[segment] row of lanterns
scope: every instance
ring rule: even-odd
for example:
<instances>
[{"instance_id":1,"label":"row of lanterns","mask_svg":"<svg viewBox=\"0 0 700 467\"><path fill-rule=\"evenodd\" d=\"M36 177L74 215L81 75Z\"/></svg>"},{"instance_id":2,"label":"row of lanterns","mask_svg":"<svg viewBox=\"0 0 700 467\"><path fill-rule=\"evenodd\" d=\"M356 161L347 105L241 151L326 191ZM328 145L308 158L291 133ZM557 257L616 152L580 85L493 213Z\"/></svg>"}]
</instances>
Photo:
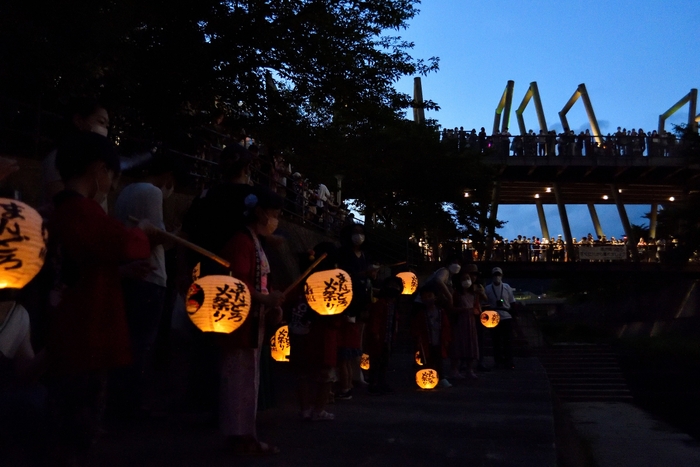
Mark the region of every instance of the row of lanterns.
<instances>
[{"instance_id":1,"label":"row of lanterns","mask_svg":"<svg viewBox=\"0 0 700 467\"><path fill-rule=\"evenodd\" d=\"M0 198L0 289L7 288L21 289L29 283L42 268L47 252L48 236L41 215L29 205L16 200ZM231 333L242 325L249 313L251 304L251 294L245 283L238 279L223 274L195 278L186 295L186 311L193 323L203 332ZM334 315L342 313L352 301L352 282L348 273L339 268L312 274L305 282L304 291L309 306L320 315ZM272 358L277 361L288 361L290 354L289 331L288 326L282 326L275 333L270 342ZM417 371L416 381L420 388L433 389L438 384L438 374L430 368ZM403 295L413 295L418 287L418 279L412 271L396 274L403 282ZM496 312L486 311L481 314L481 323L488 328L498 325L499 318ZM370 368L369 355L363 354L360 367L366 370ZM423 365L420 353L416 351L415 360L418 365Z\"/></svg>"},{"instance_id":2,"label":"row of lanterns","mask_svg":"<svg viewBox=\"0 0 700 467\"><path fill-rule=\"evenodd\" d=\"M186 297L186 310L193 323L203 332L229 333L235 331L245 320L249 312L251 303L251 294L244 282L232 277L223 275L213 275L196 279L190 287ZM340 269L317 272L309 276L304 285L304 293L309 306L320 315L335 315L343 313L353 299L352 282L348 273ZM404 285L404 294L413 294L417 289L418 279L411 271L398 274Z\"/></svg>"}]
</instances>

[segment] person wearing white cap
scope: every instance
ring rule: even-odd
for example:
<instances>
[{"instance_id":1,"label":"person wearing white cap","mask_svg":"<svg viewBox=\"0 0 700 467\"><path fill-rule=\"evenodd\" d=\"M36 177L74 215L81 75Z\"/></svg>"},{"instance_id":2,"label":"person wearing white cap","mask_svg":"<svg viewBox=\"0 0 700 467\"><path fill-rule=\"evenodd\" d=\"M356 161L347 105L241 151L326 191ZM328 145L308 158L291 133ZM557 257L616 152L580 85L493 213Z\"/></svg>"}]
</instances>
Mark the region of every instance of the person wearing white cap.
<instances>
[{"instance_id":1,"label":"person wearing white cap","mask_svg":"<svg viewBox=\"0 0 700 467\"><path fill-rule=\"evenodd\" d=\"M499 313L500 321L496 327L492 328L492 337L495 362L497 366L513 369L512 342L512 316L509 311L515 302L513 291L509 285L502 282L503 271L498 266L492 269L492 283L486 286L485 290L489 305Z\"/></svg>"}]
</instances>

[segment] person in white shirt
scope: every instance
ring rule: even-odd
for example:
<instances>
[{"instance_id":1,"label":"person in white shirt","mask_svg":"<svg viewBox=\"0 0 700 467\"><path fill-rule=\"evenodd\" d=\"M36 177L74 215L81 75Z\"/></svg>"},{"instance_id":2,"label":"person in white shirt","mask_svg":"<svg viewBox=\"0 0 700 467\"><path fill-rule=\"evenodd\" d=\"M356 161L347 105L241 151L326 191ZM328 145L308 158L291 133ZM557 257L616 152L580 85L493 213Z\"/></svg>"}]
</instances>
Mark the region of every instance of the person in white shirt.
<instances>
[{"instance_id":1,"label":"person in white shirt","mask_svg":"<svg viewBox=\"0 0 700 467\"><path fill-rule=\"evenodd\" d=\"M122 379L124 387L120 390L120 413L127 415L140 409L140 389L151 351L156 338L165 301L167 276L165 265L165 251L163 245L151 245L151 255L149 259L133 265L128 270L122 282L134 363L125 373ZM179 164L180 160L169 154L157 154L142 170L145 174L140 181L126 186L119 195L114 208L114 216L128 226L135 226L138 220L146 219L157 228L165 230L163 211L164 200L171 196L184 171Z\"/></svg>"},{"instance_id":2,"label":"person in white shirt","mask_svg":"<svg viewBox=\"0 0 700 467\"><path fill-rule=\"evenodd\" d=\"M337 207L332 201L332 196L329 190L325 184L321 183L318 188L316 195L318 212L319 217L319 221L326 229L330 224L330 220L329 207Z\"/></svg>"},{"instance_id":3,"label":"person in white shirt","mask_svg":"<svg viewBox=\"0 0 700 467\"><path fill-rule=\"evenodd\" d=\"M495 361L496 365L510 369L514 369L512 350L512 316L509 312L515 303L515 300L512 288L507 284L502 282L503 271L498 266L492 269L492 282L485 287L485 291L489 306L498 312L500 318L500 322L496 327L492 328L492 337Z\"/></svg>"}]
</instances>

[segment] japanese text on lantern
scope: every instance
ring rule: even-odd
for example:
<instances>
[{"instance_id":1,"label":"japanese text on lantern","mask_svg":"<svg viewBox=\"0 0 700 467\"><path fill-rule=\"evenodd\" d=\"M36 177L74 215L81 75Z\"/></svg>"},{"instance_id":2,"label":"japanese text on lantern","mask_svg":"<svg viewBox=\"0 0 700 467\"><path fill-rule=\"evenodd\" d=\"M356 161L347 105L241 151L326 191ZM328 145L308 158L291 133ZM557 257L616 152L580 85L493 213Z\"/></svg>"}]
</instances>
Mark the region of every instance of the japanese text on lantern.
<instances>
[{"instance_id":1,"label":"japanese text on lantern","mask_svg":"<svg viewBox=\"0 0 700 467\"><path fill-rule=\"evenodd\" d=\"M25 217L22 215L23 207L13 202L0 204L2 211L0 218L0 264L6 270L22 268L23 264L22 259L17 257L18 248L14 244L30 240L30 237L22 234L20 226L16 219L25 220ZM40 256L45 254L45 248L40 252Z\"/></svg>"},{"instance_id":2,"label":"japanese text on lantern","mask_svg":"<svg viewBox=\"0 0 700 467\"><path fill-rule=\"evenodd\" d=\"M323 298L326 308L334 308L339 305L344 306L348 306L347 295L349 292L346 279L344 274L339 273L336 277L324 282Z\"/></svg>"},{"instance_id":3,"label":"japanese text on lantern","mask_svg":"<svg viewBox=\"0 0 700 467\"><path fill-rule=\"evenodd\" d=\"M214 310L213 318L216 323L228 316L227 320L232 320L239 323L243 318L242 314L247 306L244 286L241 282L237 282L235 288L225 284L221 287L216 286L217 292L212 302L212 306Z\"/></svg>"},{"instance_id":4,"label":"japanese text on lantern","mask_svg":"<svg viewBox=\"0 0 700 467\"><path fill-rule=\"evenodd\" d=\"M272 339L272 346L281 349L287 349L290 345L289 340L288 327L284 326L278 330L275 334Z\"/></svg>"}]
</instances>

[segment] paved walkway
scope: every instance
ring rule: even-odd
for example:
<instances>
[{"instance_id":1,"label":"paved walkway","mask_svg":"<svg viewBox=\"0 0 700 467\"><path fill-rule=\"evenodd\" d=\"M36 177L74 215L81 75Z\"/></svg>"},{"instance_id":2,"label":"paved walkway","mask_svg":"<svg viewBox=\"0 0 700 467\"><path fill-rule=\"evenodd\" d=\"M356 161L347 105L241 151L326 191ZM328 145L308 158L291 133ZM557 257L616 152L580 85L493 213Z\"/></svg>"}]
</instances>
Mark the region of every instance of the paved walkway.
<instances>
[{"instance_id":1,"label":"paved walkway","mask_svg":"<svg viewBox=\"0 0 700 467\"><path fill-rule=\"evenodd\" d=\"M646 467L691 467L700 466L700 444L689 435L677 431L666 424L656 420L646 412L628 403L616 402L573 402L563 404L564 409L569 413L579 435L589 445L598 467L618 467L623 466Z\"/></svg>"},{"instance_id":2,"label":"paved walkway","mask_svg":"<svg viewBox=\"0 0 700 467\"><path fill-rule=\"evenodd\" d=\"M393 395L371 396L362 390L356 391L351 401L339 401L328 409L337 415L333 422L302 422L290 395L294 392L293 381L287 367L278 368L277 380L286 386L287 396L278 407L259 413L259 433L261 439L270 441L280 447L282 454L263 458L236 457L226 452L221 436L215 428L175 415L159 420L150 420L139 425L112 430L98 445L96 463L102 466L301 466L428 466L434 465L555 467L556 459L551 393L544 369L536 358L516 359L516 370L498 370L482 375L478 381L456 382L452 388L423 391L416 389L408 355L396 355L392 362L394 370L390 378L397 392Z\"/></svg>"}]
</instances>

